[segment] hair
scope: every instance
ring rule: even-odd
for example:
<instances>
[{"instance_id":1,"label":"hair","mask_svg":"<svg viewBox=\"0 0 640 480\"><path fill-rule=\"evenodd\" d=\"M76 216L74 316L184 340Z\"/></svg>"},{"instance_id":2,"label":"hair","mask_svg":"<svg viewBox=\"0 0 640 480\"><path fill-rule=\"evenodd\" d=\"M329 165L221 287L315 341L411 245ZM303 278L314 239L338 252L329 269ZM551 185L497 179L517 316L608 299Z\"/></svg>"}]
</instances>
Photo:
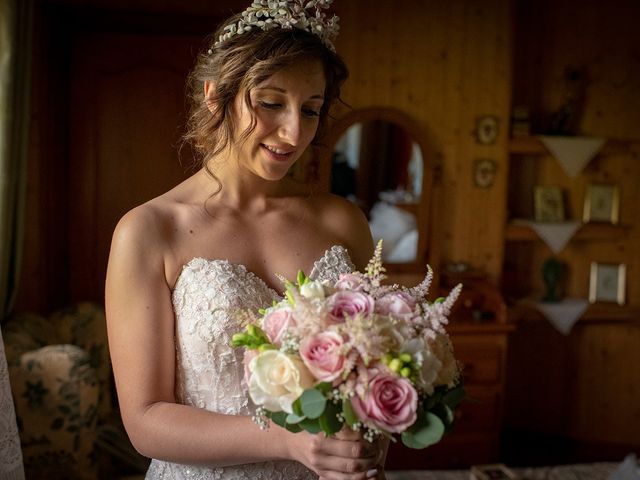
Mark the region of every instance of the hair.
<instances>
[{"instance_id":1,"label":"hair","mask_svg":"<svg viewBox=\"0 0 640 480\"><path fill-rule=\"evenodd\" d=\"M326 81L323 104L319 114L318 130L312 143L316 144L324 131L329 110L333 102L340 97L341 86L348 77L348 71L344 62L339 56L324 45L318 36L300 29L273 28L266 31L256 28L206 48L198 55L195 67L188 77L187 92L191 105L184 139L195 147L198 165L207 168L209 159L222 151L235 138L236 128L233 112L235 99L239 93L244 93L244 101L253 118L251 125L240 135L240 140L245 140L255 128L256 122L250 99L250 90L284 68L303 62L318 61L322 64ZM215 92L209 100L204 98L204 81L213 82ZM218 39L224 30L224 26L238 21L241 16L237 14L217 30L212 38Z\"/></svg>"}]
</instances>

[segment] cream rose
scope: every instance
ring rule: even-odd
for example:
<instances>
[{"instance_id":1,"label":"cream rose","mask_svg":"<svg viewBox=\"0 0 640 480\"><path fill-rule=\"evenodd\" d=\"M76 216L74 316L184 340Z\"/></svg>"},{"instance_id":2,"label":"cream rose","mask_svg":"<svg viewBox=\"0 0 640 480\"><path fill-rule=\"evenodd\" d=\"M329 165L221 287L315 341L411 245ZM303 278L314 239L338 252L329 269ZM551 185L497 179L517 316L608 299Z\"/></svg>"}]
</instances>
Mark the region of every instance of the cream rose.
<instances>
[{"instance_id":1,"label":"cream rose","mask_svg":"<svg viewBox=\"0 0 640 480\"><path fill-rule=\"evenodd\" d=\"M292 413L292 403L303 393L304 389L313 387L314 379L300 358L291 356L276 350L266 350L251 360L249 368L251 372L251 377L249 383L249 393L254 403L274 412L281 411Z\"/></svg>"},{"instance_id":2,"label":"cream rose","mask_svg":"<svg viewBox=\"0 0 640 480\"><path fill-rule=\"evenodd\" d=\"M325 298L325 292L324 287L322 283L318 281L308 281L300 287L300 294L304 297L312 299L312 298L316 298L321 300Z\"/></svg>"}]
</instances>

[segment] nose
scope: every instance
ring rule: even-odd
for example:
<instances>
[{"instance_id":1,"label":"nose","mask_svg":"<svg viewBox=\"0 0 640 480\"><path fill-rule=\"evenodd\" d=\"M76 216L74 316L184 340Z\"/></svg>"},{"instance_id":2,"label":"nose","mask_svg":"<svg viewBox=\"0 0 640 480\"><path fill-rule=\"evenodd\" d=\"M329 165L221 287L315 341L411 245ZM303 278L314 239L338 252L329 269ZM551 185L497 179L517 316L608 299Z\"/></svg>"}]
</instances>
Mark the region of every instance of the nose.
<instances>
[{"instance_id":1,"label":"nose","mask_svg":"<svg viewBox=\"0 0 640 480\"><path fill-rule=\"evenodd\" d=\"M279 126L279 133L280 137L292 146L297 146L300 142L302 123L301 113L299 112L289 110L285 113L284 113Z\"/></svg>"}]
</instances>

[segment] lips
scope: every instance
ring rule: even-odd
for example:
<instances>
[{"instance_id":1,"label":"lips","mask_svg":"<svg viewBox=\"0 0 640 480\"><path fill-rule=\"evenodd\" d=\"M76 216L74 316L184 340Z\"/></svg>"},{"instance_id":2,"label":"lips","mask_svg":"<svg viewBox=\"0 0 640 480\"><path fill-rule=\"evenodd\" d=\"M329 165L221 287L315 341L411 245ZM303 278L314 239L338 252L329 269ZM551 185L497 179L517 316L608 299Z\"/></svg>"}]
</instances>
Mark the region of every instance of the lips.
<instances>
[{"instance_id":1,"label":"lips","mask_svg":"<svg viewBox=\"0 0 640 480\"><path fill-rule=\"evenodd\" d=\"M266 152L269 157L281 161L290 159L295 151L293 150L288 150L277 147L271 145L261 144L261 148Z\"/></svg>"}]
</instances>

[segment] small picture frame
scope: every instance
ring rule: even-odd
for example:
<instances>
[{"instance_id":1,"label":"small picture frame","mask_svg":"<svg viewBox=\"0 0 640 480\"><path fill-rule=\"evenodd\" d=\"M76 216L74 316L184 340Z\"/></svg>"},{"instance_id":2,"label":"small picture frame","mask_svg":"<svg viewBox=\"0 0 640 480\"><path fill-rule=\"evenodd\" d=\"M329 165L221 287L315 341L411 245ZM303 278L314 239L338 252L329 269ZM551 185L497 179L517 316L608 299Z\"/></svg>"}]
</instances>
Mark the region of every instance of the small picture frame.
<instances>
[{"instance_id":1,"label":"small picture frame","mask_svg":"<svg viewBox=\"0 0 640 480\"><path fill-rule=\"evenodd\" d=\"M583 222L603 222L617 224L619 220L619 189L617 185L592 183L588 185L585 195L583 218Z\"/></svg>"},{"instance_id":2,"label":"small picture frame","mask_svg":"<svg viewBox=\"0 0 640 480\"><path fill-rule=\"evenodd\" d=\"M520 477L512 470L501 463L495 464L477 465L471 466L471 480L520 480Z\"/></svg>"},{"instance_id":3,"label":"small picture frame","mask_svg":"<svg viewBox=\"0 0 640 480\"><path fill-rule=\"evenodd\" d=\"M602 302L612 302L621 305L625 305L626 277L626 264L613 264L592 262L590 270L589 295L589 303Z\"/></svg>"},{"instance_id":4,"label":"small picture frame","mask_svg":"<svg viewBox=\"0 0 640 480\"><path fill-rule=\"evenodd\" d=\"M565 213L562 188L554 186L545 186L537 185L534 190L534 200L535 222L552 223L561 222L565 220Z\"/></svg>"}]
</instances>

